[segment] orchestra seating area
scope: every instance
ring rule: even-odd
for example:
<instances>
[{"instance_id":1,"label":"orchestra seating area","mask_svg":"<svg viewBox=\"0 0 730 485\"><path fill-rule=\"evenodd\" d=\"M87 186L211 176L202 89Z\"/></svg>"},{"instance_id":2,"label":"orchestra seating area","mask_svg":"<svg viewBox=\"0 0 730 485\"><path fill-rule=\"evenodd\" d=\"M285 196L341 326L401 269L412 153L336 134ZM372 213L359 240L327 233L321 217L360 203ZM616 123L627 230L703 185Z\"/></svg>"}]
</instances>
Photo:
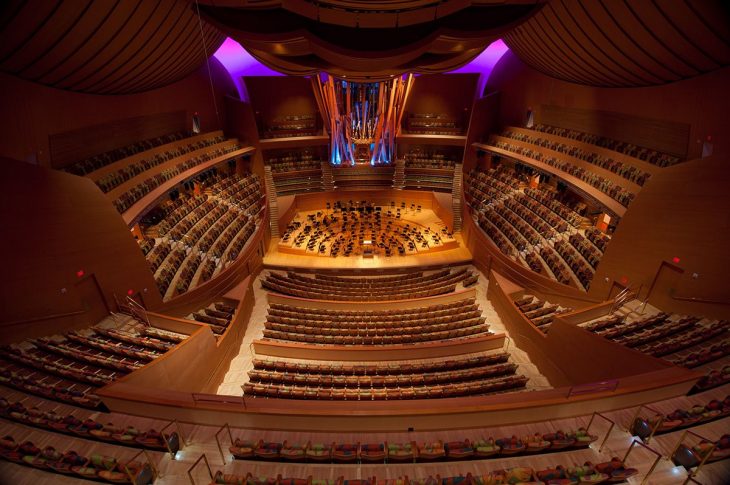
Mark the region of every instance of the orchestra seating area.
<instances>
[{"instance_id":1,"label":"orchestra seating area","mask_svg":"<svg viewBox=\"0 0 730 485\"><path fill-rule=\"evenodd\" d=\"M355 278L339 277L317 274L312 277L292 272L285 274L270 271L261 281L263 287L270 291L286 295L312 299L350 301L368 301L414 299L455 292L457 285L468 286L477 282L478 276L467 269L448 270L448 269L431 274L411 273L402 276L375 278Z\"/></svg>"},{"instance_id":2,"label":"orchestra seating area","mask_svg":"<svg viewBox=\"0 0 730 485\"><path fill-rule=\"evenodd\" d=\"M281 305L271 305L265 322L264 337L282 340L341 345L387 345L420 342L439 341L492 334L473 299L456 302L401 311L397 310L359 312L355 311L323 310L292 307ZM297 279L299 275L289 274L290 278ZM367 287L361 287L365 292Z\"/></svg>"},{"instance_id":3,"label":"orchestra seating area","mask_svg":"<svg viewBox=\"0 0 730 485\"><path fill-rule=\"evenodd\" d=\"M681 158L647 148L638 146L633 144L612 139L598 135L560 127L542 124L535 124L532 129L538 132L548 133L566 138L571 140L575 140L605 148L642 160L661 167L670 166L681 162Z\"/></svg>"},{"instance_id":4,"label":"orchestra seating area","mask_svg":"<svg viewBox=\"0 0 730 485\"><path fill-rule=\"evenodd\" d=\"M0 383L27 393L53 400L91 409L104 408L94 390L120 378L152 361L183 341L186 336L150 327L132 319L117 328L105 321L93 327L78 331L72 331L65 334L29 340L3 347L0 362Z\"/></svg>"},{"instance_id":5,"label":"orchestra seating area","mask_svg":"<svg viewBox=\"0 0 730 485\"><path fill-rule=\"evenodd\" d=\"M220 176L203 194L182 197L163 205L164 218L157 224L146 229L150 237L140 243L154 276L160 292L165 299L173 298L213 278L236 258L259 224L259 213L263 206L262 190L259 178L255 175Z\"/></svg>"},{"instance_id":6,"label":"orchestra seating area","mask_svg":"<svg viewBox=\"0 0 730 485\"><path fill-rule=\"evenodd\" d=\"M500 135L492 135L489 139L488 146L492 146L505 151L521 155L529 159L544 163L575 177L587 183L616 201L626 208L636 196L636 192L629 191L621 185L610 180L606 177L566 160L564 155L559 154L562 158L550 154L539 144L537 136L530 138L523 135L513 135L517 138L512 137L513 133L507 130ZM523 137L527 141L522 141Z\"/></svg>"},{"instance_id":7,"label":"orchestra seating area","mask_svg":"<svg viewBox=\"0 0 730 485\"><path fill-rule=\"evenodd\" d=\"M286 229L278 245L281 251L336 257L341 255L345 257L362 255L366 249L364 241L369 241L367 249L387 257L395 255L402 256L454 248L457 244L447 227L429 210L422 210L420 205L411 204L410 211L404 201L398 209L393 202L390 208L375 205L367 202L347 203L336 201L332 210L297 213Z\"/></svg>"},{"instance_id":8,"label":"orchestra seating area","mask_svg":"<svg viewBox=\"0 0 730 485\"><path fill-rule=\"evenodd\" d=\"M465 198L478 224L502 252L534 271L564 284L587 290L610 237L594 228L583 228L586 220L567 206L556 200L553 192L540 188L523 187L511 169L499 168L488 172L472 171L465 178Z\"/></svg>"}]
</instances>

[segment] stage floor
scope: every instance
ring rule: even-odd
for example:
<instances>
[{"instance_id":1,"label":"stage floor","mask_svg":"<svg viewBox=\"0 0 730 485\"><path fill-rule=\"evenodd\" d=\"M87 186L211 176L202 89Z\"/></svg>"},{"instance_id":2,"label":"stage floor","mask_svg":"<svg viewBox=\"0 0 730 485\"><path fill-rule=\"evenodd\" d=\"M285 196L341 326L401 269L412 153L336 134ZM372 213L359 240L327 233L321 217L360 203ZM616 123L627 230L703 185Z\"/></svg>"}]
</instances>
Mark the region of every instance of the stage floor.
<instances>
[{"instance_id":1,"label":"stage floor","mask_svg":"<svg viewBox=\"0 0 730 485\"><path fill-rule=\"evenodd\" d=\"M381 255L376 255L371 258L365 258L361 256L348 256L326 257L315 255L292 254L279 251L279 238L272 238L267 252L263 259L265 267L271 269L302 268L313 270L345 270L349 269L358 270L382 269L387 270L410 269L440 266L465 264L471 262L472 256L465 246L461 234L457 233L453 235L458 244L457 248L411 255L400 256L396 255L388 257Z\"/></svg>"}]
</instances>

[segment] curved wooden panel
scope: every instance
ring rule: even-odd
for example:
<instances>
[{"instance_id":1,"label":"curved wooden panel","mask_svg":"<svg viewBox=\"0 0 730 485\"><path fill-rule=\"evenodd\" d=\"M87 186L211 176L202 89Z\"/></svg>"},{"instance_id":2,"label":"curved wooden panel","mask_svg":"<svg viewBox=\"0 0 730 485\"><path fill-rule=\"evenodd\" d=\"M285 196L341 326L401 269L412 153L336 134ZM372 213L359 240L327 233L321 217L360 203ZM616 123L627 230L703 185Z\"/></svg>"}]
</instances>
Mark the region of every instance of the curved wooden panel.
<instances>
[{"instance_id":1,"label":"curved wooden panel","mask_svg":"<svg viewBox=\"0 0 730 485\"><path fill-rule=\"evenodd\" d=\"M96 94L126 94L146 91L168 85L186 77L214 52L224 39L224 35L207 23L201 23L191 4L185 0L111 0L102 2L89 0L70 1L59 0L53 1L31 0L26 2L14 2L5 8L0 19L0 70L22 78L56 88Z\"/></svg>"},{"instance_id":2,"label":"curved wooden panel","mask_svg":"<svg viewBox=\"0 0 730 485\"><path fill-rule=\"evenodd\" d=\"M547 75L571 82L596 86L623 87L657 85L689 78L718 69L730 63L730 13L721 0L698 1L694 0L678 1L667 0L648 2L581 0L553 0L534 16L507 34L503 39L524 62Z\"/></svg>"}]
</instances>

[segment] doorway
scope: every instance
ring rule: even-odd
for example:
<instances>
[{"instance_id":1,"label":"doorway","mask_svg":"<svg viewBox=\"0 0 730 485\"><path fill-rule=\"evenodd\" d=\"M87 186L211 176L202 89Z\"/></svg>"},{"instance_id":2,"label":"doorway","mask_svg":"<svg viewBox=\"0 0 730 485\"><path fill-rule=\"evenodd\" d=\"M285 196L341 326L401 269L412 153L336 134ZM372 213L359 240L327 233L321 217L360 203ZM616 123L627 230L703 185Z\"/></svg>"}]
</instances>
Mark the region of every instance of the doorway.
<instances>
[{"instance_id":1,"label":"doorway","mask_svg":"<svg viewBox=\"0 0 730 485\"><path fill-rule=\"evenodd\" d=\"M75 285L76 291L80 298L82 305L90 324L95 324L107 317L111 313L100 287L95 277L92 273L79 281Z\"/></svg>"}]
</instances>

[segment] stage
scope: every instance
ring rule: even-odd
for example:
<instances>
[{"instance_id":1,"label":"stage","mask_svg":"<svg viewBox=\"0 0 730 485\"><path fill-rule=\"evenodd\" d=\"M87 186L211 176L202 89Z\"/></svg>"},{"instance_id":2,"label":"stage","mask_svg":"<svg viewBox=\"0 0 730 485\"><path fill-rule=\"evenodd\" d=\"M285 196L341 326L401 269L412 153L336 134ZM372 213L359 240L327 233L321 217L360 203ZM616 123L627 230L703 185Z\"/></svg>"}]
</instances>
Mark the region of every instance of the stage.
<instances>
[{"instance_id":1,"label":"stage","mask_svg":"<svg viewBox=\"0 0 730 485\"><path fill-rule=\"evenodd\" d=\"M311 270L331 270L335 271L348 270L388 270L417 269L421 270L433 267L460 265L470 263L472 258L471 254L465 246L460 234L459 233L452 235L458 247L451 249L445 249L438 251L412 254L403 256L395 255L388 257L378 253L371 258L364 258L360 256L349 256L325 257L314 254L308 255L285 252L279 250L280 244L280 238L272 238L267 252L263 259L264 267L270 269L278 269L301 268Z\"/></svg>"}]
</instances>

